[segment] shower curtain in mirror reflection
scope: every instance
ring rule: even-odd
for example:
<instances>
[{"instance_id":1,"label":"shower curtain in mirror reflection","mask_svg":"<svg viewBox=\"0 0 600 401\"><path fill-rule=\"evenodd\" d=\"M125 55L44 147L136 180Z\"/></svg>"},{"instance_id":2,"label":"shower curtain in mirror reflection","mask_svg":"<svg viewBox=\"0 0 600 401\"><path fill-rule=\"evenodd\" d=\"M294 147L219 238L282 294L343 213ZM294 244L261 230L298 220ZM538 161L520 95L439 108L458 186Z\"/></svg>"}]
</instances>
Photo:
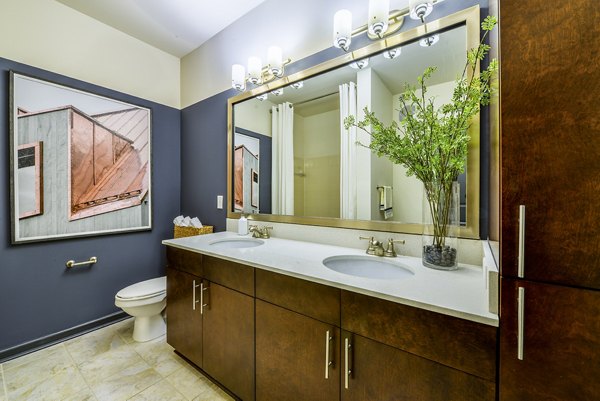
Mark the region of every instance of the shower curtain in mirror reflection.
<instances>
[{"instance_id":1,"label":"shower curtain in mirror reflection","mask_svg":"<svg viewBox=\"0 0 600 401\"><path fill-rule=\"evenodd\" d=\"M356 146L356 127L352 125L349 129L345 129L344 120L348 117L353 115L356 119L357 109L357 100L356 85L353 81L339 85L340 109L340 142L341 146L340 159L341 168L340 181L340 208L341 218L346 219L356 219L357 208L356 201Z\"/></svg>"},{"instance_id":2,"label":"shower curtain in mirror reflection","mask_svg":"<svg viewBox=\"0 0 600 401\"><path fill-rule=\"evenodd\" d=\"M150 196L150 169L151 121L150 110L86 92L11 72L11 177L12 237L13 243L36 241L78 236L147 229L151 229Z\"/></svg>"},{"instance_id":3,"label":"shower curtain in mirror reflection","mask_svg":"<svg viewBox=\"0 0 600 401\"><path fill-rule=\"evenodd\" d=\"M294 159L293 136L294 109L292 103L286 102L272 107L272 214L294 215Z\"/></svg>"}]
</instances>

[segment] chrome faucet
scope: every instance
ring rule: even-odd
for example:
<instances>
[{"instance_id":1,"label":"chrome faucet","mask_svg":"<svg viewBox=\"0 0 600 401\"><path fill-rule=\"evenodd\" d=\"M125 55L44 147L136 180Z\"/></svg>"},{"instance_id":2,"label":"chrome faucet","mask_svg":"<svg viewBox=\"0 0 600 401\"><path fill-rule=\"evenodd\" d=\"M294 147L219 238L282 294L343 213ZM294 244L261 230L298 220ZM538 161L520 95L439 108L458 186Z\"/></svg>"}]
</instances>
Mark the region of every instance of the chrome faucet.
<instances>
[{"instance_id":1,"label":"chrome faucet","mask_svg":"<svg viewBox=\"0 0 600 401\"><path fill-rule=\"evenodd\" d=\"M360 237L358 239L369 240L369 245L366 251L368 255L382 256L389 257L396 257L397 255L394 247L394 243L399 243L404 244L406 240L393 240L391 237L388 241L387 249L384 250L383 243L376 240L372 237Z\"/></svg>"},{"instance_id":2,"label":"chrome faucet","mask_svg":"<svg viewBox=\"0 0 600 401\"><path fill-rule=\"evenodd\" d=\"M249 227L249 231L252 235L253 238L258 238L269 239L270 235L269 230L271 230L274 228L271 226L266 226L250 225Z\"/></svg>"}]
</instances>

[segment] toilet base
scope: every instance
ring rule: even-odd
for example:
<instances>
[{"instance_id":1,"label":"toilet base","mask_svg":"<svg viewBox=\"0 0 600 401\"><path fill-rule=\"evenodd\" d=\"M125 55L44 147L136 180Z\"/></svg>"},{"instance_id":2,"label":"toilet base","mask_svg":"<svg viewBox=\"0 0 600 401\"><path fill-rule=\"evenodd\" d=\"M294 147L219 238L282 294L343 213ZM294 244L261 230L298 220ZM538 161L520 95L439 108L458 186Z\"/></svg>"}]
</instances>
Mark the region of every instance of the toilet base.
<instances>
[{"instance_id":1,"label":"toilet base","mask_svg":"<svg viewBox=\"0 0 600 401\"><path fill-rule=\"evenodd\" d=\"M166 324L161 313L150 316L141 316L135 317L134 323L133 338L136 342L146 342L166 334Z\"/></svg>"}]
</instances>

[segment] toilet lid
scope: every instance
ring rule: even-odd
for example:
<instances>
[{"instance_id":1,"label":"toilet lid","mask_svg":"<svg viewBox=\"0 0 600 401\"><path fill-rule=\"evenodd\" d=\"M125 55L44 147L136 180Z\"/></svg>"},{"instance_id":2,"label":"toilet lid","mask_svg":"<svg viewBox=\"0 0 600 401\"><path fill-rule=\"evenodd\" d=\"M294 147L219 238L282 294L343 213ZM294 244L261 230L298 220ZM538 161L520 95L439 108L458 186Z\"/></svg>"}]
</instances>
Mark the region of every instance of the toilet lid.
<instances>
[{"instance_id":1,"label":"toilet lid","mask_svg":"<svg viewBox=\"0 0 600 401\"><path fill-rule=\"evenodd\" d=\"M116 296L122 299L130 299L153 296L162 293L166 292L166 276L160 277L144 281L131 285L119 291Z\"/></svg>"}]
</instances>

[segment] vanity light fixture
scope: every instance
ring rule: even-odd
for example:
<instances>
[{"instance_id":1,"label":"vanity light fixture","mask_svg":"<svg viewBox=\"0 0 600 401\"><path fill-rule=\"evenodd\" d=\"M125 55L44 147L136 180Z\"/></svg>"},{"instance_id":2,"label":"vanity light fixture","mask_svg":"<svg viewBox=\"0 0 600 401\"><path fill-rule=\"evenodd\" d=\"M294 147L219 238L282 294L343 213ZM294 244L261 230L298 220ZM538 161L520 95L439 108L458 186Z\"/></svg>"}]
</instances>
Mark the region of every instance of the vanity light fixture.
<instances>
[{"instance_id":1,"label":"vanity light fixture","mask_svg":"<svg viewBox=\"0 0 600 401\"><path fill-rule=\"evenodd\" d=\"M240 92L246 90L246 81L256 86L263 84L284 76L284 67L292 61L289 59L283 60L281 47L273 46L268 48L267 57L267 66L263 67L262 60L258 57L253 56L248 59L247 69L248 73L247 75L243 65L235 63L232 67L232 87Z\"/></svg>"},{"instance_id":2,"label":"vanity light fixture","mask_svg":"<svg viewBox=\"0 0 600 401\"><path fill-rule=\"evenodd\" d=\"M430 36L424 38L419 41L420 46L423 47L430 47L436 44L439 40L439 35L437 34Z\"/></svg>"},{"instance_id":3,"label":"vanity light fixture","mask_svg":"<svg viewBox=\"0 0 600 401\"><path fill-rule=\"evenodd\" d=\"M256 97L259 101L263 101L268 99L268 94L264 93L265 94L257 95Z\"/></svg>"},{"instance_id":4,"label":"vanity light fixture","mask_svg":"<svg viewBox=\"0 0 600 401\"><path fill-rule=\"evenodd\" d=\"M299 89L303 87L303 81L298 81L296 82L295 82L289 85L291 86L291 87L295 89Z\"/></svg>"},{"instance_id":5,"label":"vanity light fixture","mask_svg":"<svg viewBox=\"0 0 600 401\"><path fill-rule=\"evenodd\" d=\"M276 96L279 96L283 94L283 88L277 88L279 89L272 90L271 93Z\"/></svg>"},{"instance_id":6,"label":"vanity light fixture","mask_svg":"<svg viewBox=\"0 0 600 401\"><path fill-rule=\"evenodd\" d=\"M367 58L363 58L365 59L358 60L349 64L350 67L354 69L359 69L359 70L367 67L369 63L369 59Z\"/></svg>"},{"instance_id":7,"label":"vanity light fixture","mask_svg":"<svg viewBox=\"0 0 600 401\"><path fill-rule=\"evenodd\" d=\"M350 11L346 9L339 10L334 14L333 33L333 44L335 48L340 48L348 53L352 37L366 32L369 38L373 40L378 40L397 32L402 26L404 21L404 17L408 15L412 18L420 20L424 22L425 17L429 15L432 11L434 3L438 3L445 0L410 0L409 7L401 10L389 11L389 0L369 0L368 20L366 24L352 31L352 15Z\"/></svg>"},{"instance_id":8,"label":"vanity light fixture","mask_svg":"<svg viewBox=\"0 0 600 401\"><path fill-rule=\"evenodd\" d=\"M399 47L391 49L390 49L383 52L382 54L384 58L389 59L394 59L400 56L401 52L401 48Z\"/></svg>"}]
</instances>

